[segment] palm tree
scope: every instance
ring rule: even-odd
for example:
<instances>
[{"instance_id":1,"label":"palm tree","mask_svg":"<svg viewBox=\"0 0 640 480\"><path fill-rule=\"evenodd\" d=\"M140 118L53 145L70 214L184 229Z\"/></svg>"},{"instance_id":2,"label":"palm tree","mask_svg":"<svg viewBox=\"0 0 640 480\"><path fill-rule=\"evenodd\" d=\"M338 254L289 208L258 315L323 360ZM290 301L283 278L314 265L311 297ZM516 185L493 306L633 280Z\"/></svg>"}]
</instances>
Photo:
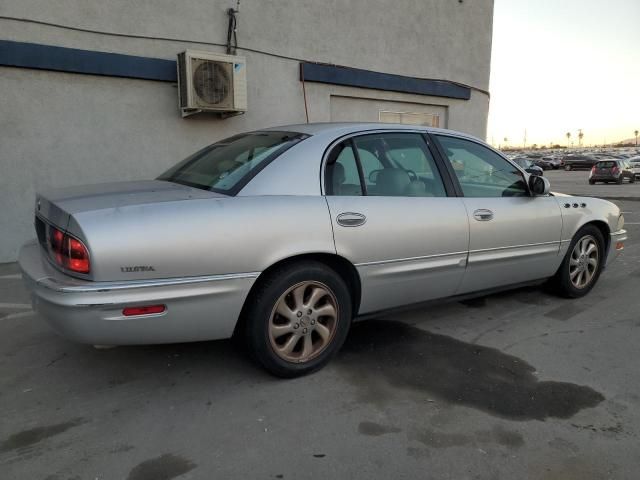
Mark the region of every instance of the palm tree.
<instances>
[{"instance_id":1,"label":"palm tree","mask_svg":"<svg viewBox=\"0 0 640 480\"><path fill-rule=\"evenodd\" d=\"M567 138L567 147L569 147L570 143L571 134L572 133L568 132L565 134Z\"/></svg>"},{"instance_id":2,"label":"palm tree","mask_svg":"<svg viewBox=\"0 0 640 480\"><path fill-rule=\"evenodd\" d=\"M637 148L638 145L638 136L640 132L637 130L634 131L635 139L635 144Z\"/></svg>"},{"instance_id":3,"label":"palm tree","mask_svg":"<svg viewBox=\"0 0 640 480\"><path fill-rule=\"evenodd\" d=\"M583 143L582 144L583 140L584 134L582 130L583 129L579 129L578 137L579 139L579 146L582 147Z\"/></svg>"}]
</instances>

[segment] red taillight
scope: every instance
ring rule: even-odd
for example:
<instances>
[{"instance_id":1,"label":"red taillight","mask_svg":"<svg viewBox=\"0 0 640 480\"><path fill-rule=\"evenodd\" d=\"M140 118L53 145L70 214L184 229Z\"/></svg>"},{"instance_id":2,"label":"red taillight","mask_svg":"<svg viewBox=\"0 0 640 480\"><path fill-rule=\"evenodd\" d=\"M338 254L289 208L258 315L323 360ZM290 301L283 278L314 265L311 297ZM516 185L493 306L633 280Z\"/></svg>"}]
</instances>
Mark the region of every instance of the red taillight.
<instances>
[{"instance_id":1,"label":"red taillight","mask_svg":"<svg viewBox=\"0 0 640 480\"><path fill-rule=\"evenodd\" d=\"M67 268L73 271L81 273L89 273L90 269L89 255L85 246L79 241L66 235L65 240L65 246L68 245Z\"/></svg>"},{"instance_id":2,"label":"red taillight","mask_svg":"<svg viewBox=\"0 0 640 480\"><path fill-rule=\"evenodd\" d=\"M50 237L50 246L51 252L55 259L58 264L63 265L63 252L64 234L59 230L51 226Z\"/></svg>"},{"instance_id":3,"label":"red taillight","mask_svg":"<svg viewBox=\"0 0 640 480\"><path fill-rule=\"evenodd\" d=\"M123 309L122 314L125 316L134 316L156 314L163 313L166 309L165 305L154 305L150 306L128 307Z\"/></svg>"},{"instance_id":4,"label":"red taillight","mask_svg":"<svg viewBox=\"0 0 640 480\"><path fill-rule=\"evenodd\" d=\"M619 168L616 166L615 165L612 169L612 173L615 174L619 172Z\"/></svg>"},{"instance_id":5,"label":"red taillight","mask_svg":"<svg viewBox=\"0 0 640 480\"><path fill-rule=\"evenodd\" d=\"M61 266L66 269L79 273L90 273L90 265L89 254L87 249L82 242L66 234L54 227L50 225L49 238L49 247L52 258Z\"/></svg>"},{"instance_id":6,"label":"red taillight","mask_svg":"<svg viewBox=\"0 0 640 480\"><path fill-rule=\"evenodd\" d=\"M596 166L594 165L591 170L592 173L595 173L596 169Z\"/></svg>"}]
</instances>

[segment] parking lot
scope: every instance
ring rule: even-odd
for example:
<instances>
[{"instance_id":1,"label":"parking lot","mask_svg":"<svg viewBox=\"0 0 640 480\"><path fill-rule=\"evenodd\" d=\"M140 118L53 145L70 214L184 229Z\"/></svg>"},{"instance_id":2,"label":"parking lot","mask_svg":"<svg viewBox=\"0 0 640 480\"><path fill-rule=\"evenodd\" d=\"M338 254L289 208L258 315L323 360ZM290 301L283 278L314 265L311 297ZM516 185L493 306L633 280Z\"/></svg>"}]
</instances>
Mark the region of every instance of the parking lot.
<instances>
[{"instance_id":1,"label":"parking lot","mask_svg":"<svg viewBox=\"0 0 640 480\"><path fill-rule=\"evenodd\" d=\"M528 288L461 303L449 303L356 324L341 355L325 369L308 377L286 381L274 379L250 363L231 341L159 346L125 347L103 350L71 343L57 336L33 313L16 264L0 264L0 479L207 479L402 478L587 480L592 479L636 479L640 465L640 374L637 357L640 341L640 185L587 185L587 172L545 171L554 191L608 197L624 210L630 238L622 255L606 270L594 290L583 299L565 301L537 288Z\"/></svg>"},{"instance_id":2,"label":"parking lot","mask_svg":"<svg viewBox=\"0 0 640 480\"><path fill-rule=\"evenodd\" d=\"M640 179L633 184L631 184L626 181L621 185L598 183L594 185L589 185L588 180L589 172L584 170L573 171L555 170L549 170L544 172L544 176L550 180L553 192L555 191L577 195L593 196L615 200L634 200L632 199L640 200ZM630 217L628 221L632 221Z\"/></svg>"}]
</instances>

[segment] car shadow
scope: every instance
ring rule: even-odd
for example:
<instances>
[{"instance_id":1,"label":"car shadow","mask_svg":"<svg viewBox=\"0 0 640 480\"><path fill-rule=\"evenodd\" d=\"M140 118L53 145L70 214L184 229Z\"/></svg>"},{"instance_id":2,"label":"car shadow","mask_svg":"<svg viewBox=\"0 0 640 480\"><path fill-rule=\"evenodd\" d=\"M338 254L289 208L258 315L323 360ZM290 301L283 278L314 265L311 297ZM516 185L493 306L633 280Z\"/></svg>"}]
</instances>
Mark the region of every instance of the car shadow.
<instances>
[{"instance_id":1,"label":"car shadow","mask_svg":"<svg viewBox=\"0 0 640 480\"><path fill-rule=\"evenodd\" d=\"M550 417L569 418L584 408L594 407L604 400L603 395L589 387L566 382L540 381L537 377L535 368L520 358L504 353L497 349L461 341L451 337L434 333L400 322L380 320L368 320L354 325L338 362L351 383L359 389L361 401L380 405L388 404L407 394L416 396L418 401L435 401L475 408L496 416L518 421L543 420Z\"/></svg>"}]
</instances>

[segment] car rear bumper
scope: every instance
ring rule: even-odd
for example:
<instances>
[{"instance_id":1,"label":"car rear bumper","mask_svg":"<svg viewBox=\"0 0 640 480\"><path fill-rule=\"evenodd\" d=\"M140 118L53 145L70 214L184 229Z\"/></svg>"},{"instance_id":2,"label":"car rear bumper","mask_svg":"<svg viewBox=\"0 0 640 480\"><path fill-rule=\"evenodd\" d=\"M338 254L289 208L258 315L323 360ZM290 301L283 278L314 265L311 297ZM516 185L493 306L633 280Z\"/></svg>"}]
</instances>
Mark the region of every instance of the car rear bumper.
<instances>
[{"instance_id":1,"label":"car rear bumper","mask_svg":"<svg viewBox=\"0 0 640 480\"><path fill-rule=\"evenodd\" d=\"M27 286L31 293L34 309L62 336L81 343L111 345L174 343L229 338L232 334L246 297L259 273L255 273L164 279L144 281L100 282L83 281L65 275L54 269L44 257L40 246L36 241L24 244L19 255L19 263ZM162 313L125 317L122 312L124 307L132 307L163 304L166 308Z\"/></svg>"},{"instance_id":2,"label":"car rear bumper","mask_svg":"<svg viewBox=\"0 0 640 480\"><path fill-rule=\"evenodd\" d=\"M593 174L590 176L590 180L597 181L617 181L619 177L619 175L617 176L604 174Z\"/></svg>"},{"instance_id":3,"label":"car rear bumper","mask_svg":"<svg viewBox=\"0 0 640 480\"><path fill-rule=\"evenodd\" d=\"M626 230L623 229L618 231L610 233L610 238L609 249L606 260L606 265L609 265L620 253L624 248L624 244L628 237Z\"/></svg>"}]
</instances>

